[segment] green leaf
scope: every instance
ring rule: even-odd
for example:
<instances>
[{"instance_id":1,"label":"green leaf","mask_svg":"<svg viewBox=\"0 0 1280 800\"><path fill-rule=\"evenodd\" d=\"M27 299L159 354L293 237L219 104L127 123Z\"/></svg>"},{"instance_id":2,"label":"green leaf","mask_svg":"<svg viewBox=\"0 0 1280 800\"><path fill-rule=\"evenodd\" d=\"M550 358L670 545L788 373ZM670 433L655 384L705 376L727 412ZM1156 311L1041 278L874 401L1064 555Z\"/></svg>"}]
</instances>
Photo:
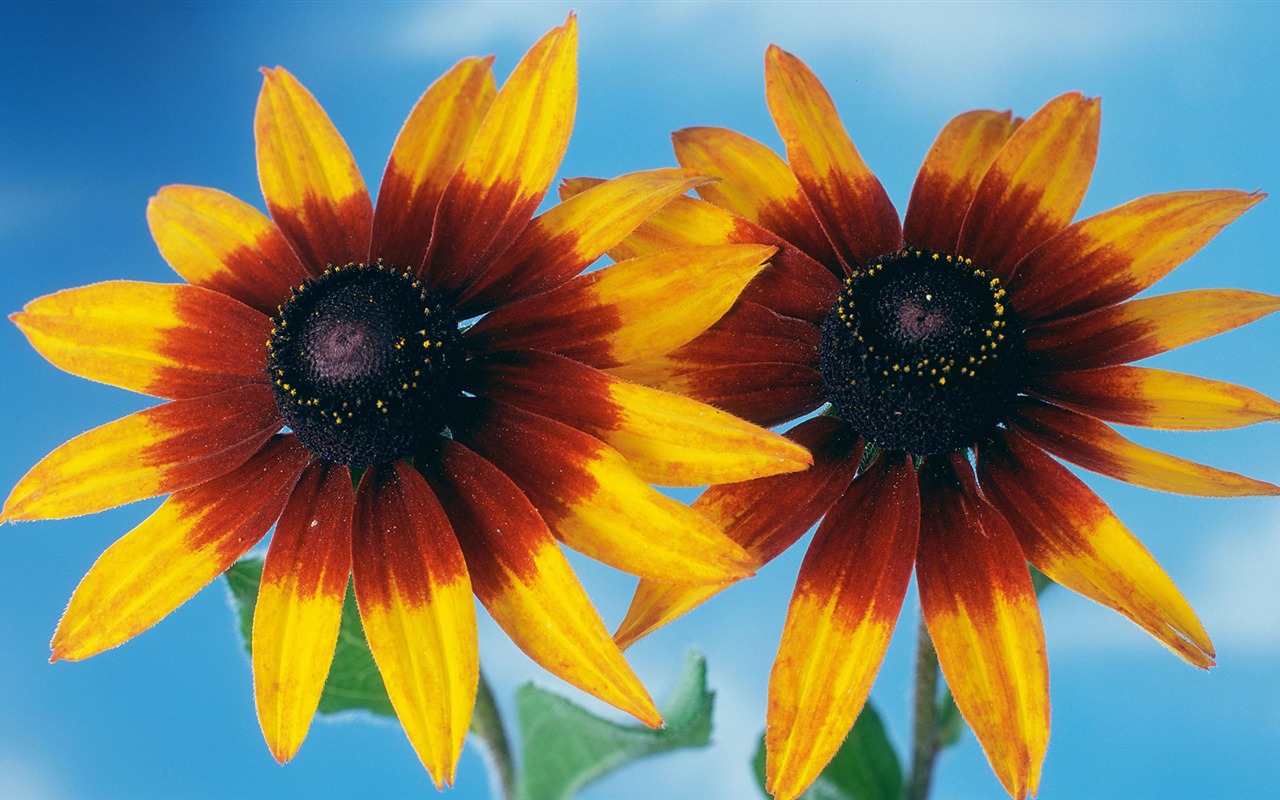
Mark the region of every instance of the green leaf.
<instances>
[{"instance_id":1,"label":"green leaf","mask_svg":"<svg viewBox=\"0 0 1280 800\"><path fill-rule=\"evenodd\" d=\"M350 710L365 710L383 716L396 717L380 674L366 642L352 590L349 585L344 603L340 631L333 661L319 704L319 713L335 713ZM253 613L263 566L262 559L243 559L232 566L225 574L240 621L240 628L246 652L250 650Z\"/></svg>"},{"instance_id":2,"label":"green leaf","mask_svg":"<svg viewBox=\"0 0 1280 800\"><path fill-rule=\"evenodd\" d=\"M880 718L869 701L864 707L849 734L831 761L807 791L801 796L801 800L899 800L903 791L903 778L901 765ZM758 784L763 792L765 784L765 743L763 735L752 762Z\"/></svg>"},{"instance_id":3,"label":"green leaf","mask_svg":"<svg viewBox=\"0 0 1280 800\"><path fill-rule=\"evenodd\" d=\"M937 716L938 742L941 748L954 745L961 741L966 724L955 703L954 698L949 689L944 685L942 695L938 704Z\"/></svg>"},{"instance_id":4,"label":"green leaf","mask_svg":"<svg viewBox=\"0 0 1280 800\"><path fill-rule=\"evenodd\" d=\"M567 800L589 783L638 759L676 749L702 747L709 745L714 694L706 689L706 663L698 653L690 653L675 691L662 711L666 726L658 731L638 725L622 725L597 717L559 696L526 683L518 692L516 699L521 731L522 769L518 797L522 800Z\"/></svg>"}]
</instances>

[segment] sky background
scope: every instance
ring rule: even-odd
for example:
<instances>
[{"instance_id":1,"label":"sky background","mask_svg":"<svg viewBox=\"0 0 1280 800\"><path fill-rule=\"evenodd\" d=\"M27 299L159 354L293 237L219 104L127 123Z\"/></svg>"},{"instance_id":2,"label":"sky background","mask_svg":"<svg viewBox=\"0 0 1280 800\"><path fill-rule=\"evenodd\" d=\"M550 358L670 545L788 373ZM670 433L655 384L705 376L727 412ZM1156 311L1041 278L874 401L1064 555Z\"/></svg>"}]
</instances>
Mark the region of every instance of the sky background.
<instances>
[{"instance_id":1,"label":"sky background","mask_svg":"<svg viewBox=\"0 0 1280 800\"><path fill-rule=\"evenodd\" d=\"M143 214L148 197L169 182L220 187L262 208L253 155L252 117L263 66L285 65L316 95L345 136L373 191L399 127L421 91L462 56L493 54L500 82L534 41L575 7L580 15L580 97L575 132L559 176L610 175L674 164L668 134L687 125L725 125L780 147L763 95L763 53L772 42L802 57L824 81L857 145L901 211L927 146L948 118L972 108L1007 109L1026 117L1052 97L1072 89L1103 97L1102 145L1082 216L1158 191L1219 188L1280 192L1280 9L1267 3L898 5L553 2L509 4L291 3L3 4L0 11L0 307L7 315L47 292L108 279L177 280L153 247ZM49 639L71 591L102 550L151 512L152 501L77 520L5 526L0 539L0 798L67 798L436 796L398 726L360 716L316 722L299 756L283 769L268 755L254 716L250 671L222 580L129 644L83 663L47 665ZM1086 476L1175 578L1215 640L1220 666L1205 674L1183 663L1126 620L1058 587L1042 603L1050 659L1053 725L1040 798L1177 798L1267 795L1274 790L1280 726L1280 499L1187 499ZM747 764L763 729L767 677L803 547L798 546L740 586L632 648L629 659L658 699L666 695L689 648L705 652L717 701L713 747L639 763L583 793L594 800L758 798ZM43 361L8 323L0 327L0 485L6 492L44 453L89 428L151 404L148 399L65 375ZM1234 224L1158 288L1233 287L1280 293L1280 198L1272 197ZM1270 319L1152 362L1280 395L1280 319ZM1140 442L1280 483L1280 427L1266 425L1218 433L1132 433ZM912 592L872 695L901 751L909 733L910 675L918 608ZM530 679L582 701L584 696L534 667L481 612L481 662L508 710L516 687ZM1003 796L974 738L968 735L937 764L935 798L990 798ZM611 627L621 618L635 580L577 558L582 579ZM466 748L451 799L489 797L483 762L474 743Z\"/></svg>"}]
</instances>

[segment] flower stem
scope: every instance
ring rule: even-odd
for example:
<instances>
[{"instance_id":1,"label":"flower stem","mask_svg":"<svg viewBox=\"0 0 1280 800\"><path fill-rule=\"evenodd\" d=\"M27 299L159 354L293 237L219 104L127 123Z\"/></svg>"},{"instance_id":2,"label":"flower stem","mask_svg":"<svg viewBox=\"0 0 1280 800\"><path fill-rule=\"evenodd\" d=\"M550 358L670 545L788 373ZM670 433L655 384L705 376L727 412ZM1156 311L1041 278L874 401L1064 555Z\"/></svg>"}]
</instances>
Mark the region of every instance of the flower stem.
<instances>
[{"instance_id":1,"label":"flower stem","mask_svg":"<svg viewBox=\"0 0 1280 800\"><path fill-rule=\"evenodd\" d=\"M501 791L501 800L515 800L515 773L510 746L497 704L483 672L480 672L476 698L471 725L472 731L485 742L490 756L490 767L496 772Z\"/></svg>"},{"instance_id":2,"label":"flower stem","mask_svg":"<svg viewBox=\"0 0 1280 800\"><path fill-rule=\"evenodd\" d=\"M938 724L937 688L939 675L937 655L922 616L919 626L916 663L913 744L912 759L905 796L906 800L926 800L929 794L934 764L941 746Z\"/></svg>"}]
</instances>

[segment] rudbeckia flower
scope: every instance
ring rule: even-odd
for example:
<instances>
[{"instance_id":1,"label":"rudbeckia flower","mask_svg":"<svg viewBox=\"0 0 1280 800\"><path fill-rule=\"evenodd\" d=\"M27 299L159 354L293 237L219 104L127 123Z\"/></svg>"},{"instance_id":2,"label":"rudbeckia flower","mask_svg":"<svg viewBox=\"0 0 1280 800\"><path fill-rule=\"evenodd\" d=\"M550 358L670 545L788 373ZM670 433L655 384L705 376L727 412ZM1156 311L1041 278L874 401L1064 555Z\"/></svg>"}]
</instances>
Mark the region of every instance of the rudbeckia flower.
<instances>
[{"instance_id":1,"label":"rudbeckia flower","mask_svg":"<svg viewBox=\"0 0 1280 800\"><path fill-rule=\"evenodd\" d=\"M648 486L725 481L801 469L811 460L800 446L700 403L612 377L599 369L652 358L689 341L720 317L772 252L771 246L691 247L578 275L651 213L701 180L682 169L626 175L533 217L566 150L576 103L576 23L572 17L530 49L499 93L487 59L465 59L430 87L413 110L393 148L375 208L347 146L312 95L285 69L266 70L255 121L259 175L270 218L224 192L191 186L167 186L151 201L147 217L161 253L188 284L102 283L37 299L13 318L41 355L74 374L168 400L84 434L55 449L20 481L4 505L3 520L65 518L167 493L156 512L104 552L76 590L52 641L53 659L79 660L120 644L156 623L254 547L274 525L253 623L253 669L257 710L270 751L282 762L295 755L314 714L333 653L345 591L351 578L368 641L406 735L437 784L452 782L479 679L473 592L518 646L549 671L654 727L662 723L652 701L625 661L562 555L556 540L618 569L663 581L719 582L748 574L751 559L710 521Z\"/></svg>"},{"instance_id":2,"label":"rudbeckia flower","mask_svg":"<svg viewBox=\"0 0 1280 800\"><path fill-rule=\"evenodd\" d=\"M1095 164L1100 104L1074 93L1055 98L1025 122L991 110L961 114L943 129L921 167L902 223L879 181L860 158L821 83L800 60L773 46L767 53L766 98L786 149L786 160L752 139L721 128L690 128L674 134L678 162L720 180L667 207L613 252L620 257L694 243L765 242L781 249L726 316L702 336L667 356L618 368L615 374L674 390L770 426L822 411L792 427L787 435L812 450L816 464L807 472L712 487L694 503L765 564L821 520L796 583L770 682L766 740L768 786L779 800L799 796L831 759L865 702L915 570L922 611L945 678L1001 782L1014 798L1035 792L1050 730L1044 637L1027 561L1055 581L1122 613L1196 667L1213 665L1211 639L1169 577L1098 496L1053 457L1126 482L1183 494L1225 496L1280 493L1276 486L1147 449L1119 435L1110 423L1169 429L1221 429L1277 418L1280 404L1247 388L1128 364L1258 319L1280 308L1280 298L1235 290L1192 291L1130 301L1190 256L1263 196L1235 191L1191 191L1149 196L1073 223ZM625 645L701 603L724 587L679 587L643 580L616 638ZM567 195L593 183L583 178L567 185Z\"/></svg>"}]
</instances>

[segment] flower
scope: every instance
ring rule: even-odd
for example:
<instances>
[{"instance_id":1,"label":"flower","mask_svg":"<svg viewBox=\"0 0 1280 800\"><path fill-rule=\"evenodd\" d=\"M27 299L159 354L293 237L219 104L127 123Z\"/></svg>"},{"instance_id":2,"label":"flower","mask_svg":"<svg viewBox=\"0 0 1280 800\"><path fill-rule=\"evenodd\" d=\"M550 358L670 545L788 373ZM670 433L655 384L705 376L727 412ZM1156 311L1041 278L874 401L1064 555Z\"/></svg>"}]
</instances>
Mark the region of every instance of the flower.
<instances>
[{"instance_id":1,"label":"flower","mask_svg":"<svg viewBox=\"0 0 1280 800\"><path fill-rule=\"evenodd\" d=\"M1190 495L1280 494L1276 486L1147 449L1120 436L1108 423L1179 429L1226 429L1280 416L1280 403L1239 386L1126 364L1248 323L1280 308L1280 298L1244 291L1193 291L1133 300L1263 197L1231 190L1152 195L1073 223L1094 167L1100 104L1074 93L1055 98L1025 122L991 110L961 114L945 127L924 160L902 224L885 191L857 153L825 89L801 60L772 46L765 67L768 105L786 147L786 161L758 142L726 129L693 127L674 134L679 163L718 178L655 215L612 254L619 258L677 245L755 241L778 245L779 253L722 320L690 344L664 357L615 369L615 374L680 392L770 426L824 410L792 427L787 435L812 450L816 464L807 472L712 487L694 503L764 564L822 519L802 564L769 685L767 785L779 800L799 796L830 760L864 704L900 611L914 565L924 618L946 679L1002 783L1014 798L1035 792L1048 738L1049 708L1044 637L1026 561L1062 585L1120 611L1192 664L1207 668L1215 657L1209 637L1170 578L1098 497L1051 456L1130 483ZM616 637L624 646L701 603L724 586L676 587L643 580ZM568 195L594 182L581 178L567 184Z\"/></svg>"},{"instance_id":2,"label":"flower","mask_svg":"<svg viewBox=\"0 0 1280 800\"><path fill-rule=\"evenodd\" d=\"M367 637L394 708L420 758L437 784L452 782L479 680L473 591L517 645L552 673L655 727L661 718L583 591L555 539L626 572L669 581L720 581L748 574L748 556L712 523L647 485L717 482L804 468L811 460L802 447L697 402L611 377L599 369L657 356L690 340L718 318L773 251L761 245L685 249L578 275L652 212L703 179L678 168L631 174L533 217L566 149L576 103L576 20L571 17L536 43L497 92L489 59L465 59L428 89L410 115L393 148L375 209L348 148L314 97L285 69L266 70L255 121L259 174L270 217L213 188L168 185L149 203L148 219L161 254L189 284L102 283L39 298L12 318L42 356L71 373L167 399L163 404L90 431L57 448L18 483L3 508L6 520L65 518L167 493L156 513L107 549L78 587L52 641L53 659L79 660L123 643L160 620L244 555L274 526L252 627L255 698L267 745L282 763L295 755L310 724L331 662L346 587L351 579Z\"/></svg>"}]
</instances>

